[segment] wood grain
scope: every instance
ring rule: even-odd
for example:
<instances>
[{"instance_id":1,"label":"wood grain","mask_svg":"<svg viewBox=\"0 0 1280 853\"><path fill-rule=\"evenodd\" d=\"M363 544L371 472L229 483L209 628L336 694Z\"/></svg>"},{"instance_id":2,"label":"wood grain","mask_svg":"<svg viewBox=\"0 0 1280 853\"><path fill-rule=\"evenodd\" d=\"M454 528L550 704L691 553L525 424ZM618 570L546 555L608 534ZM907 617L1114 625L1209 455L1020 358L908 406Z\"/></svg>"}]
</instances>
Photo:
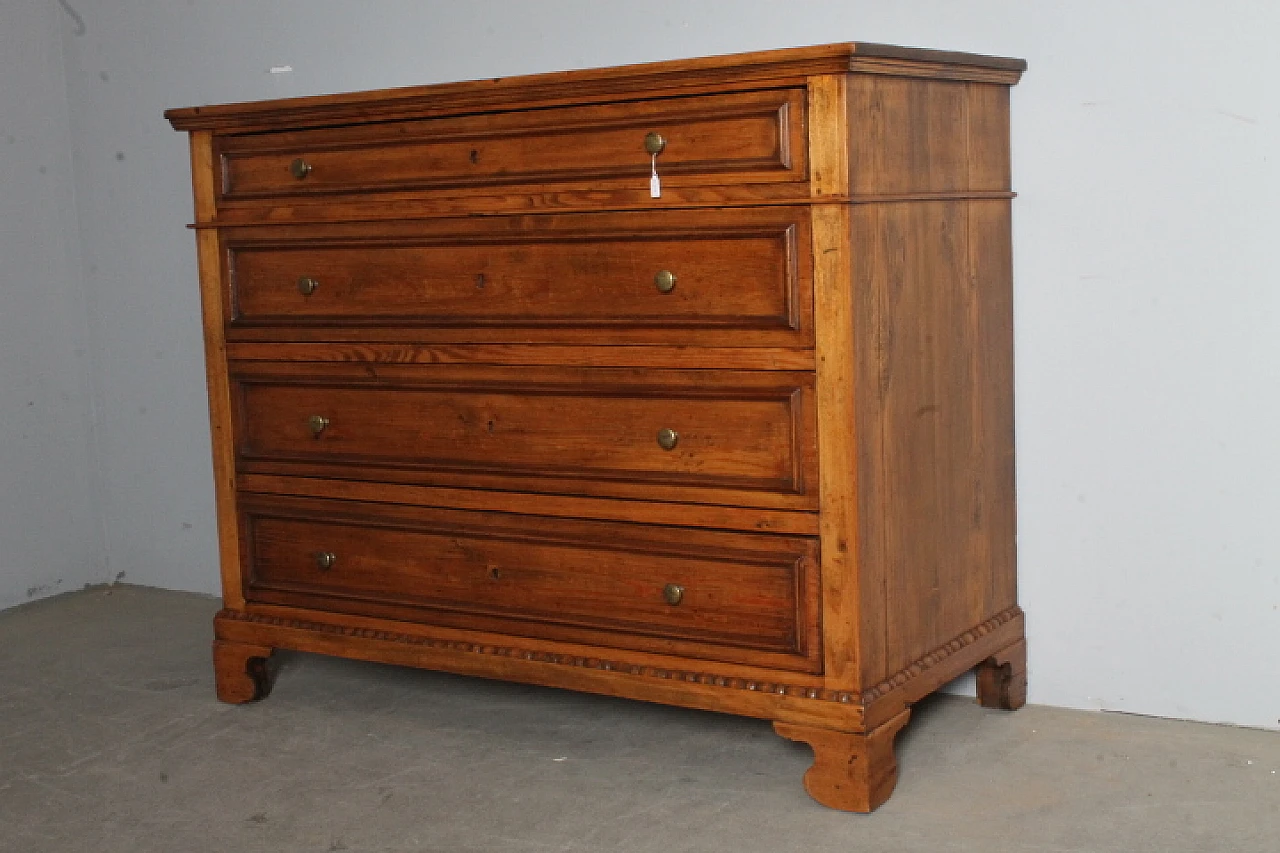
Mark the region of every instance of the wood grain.
<instances>
[{"instance_id":1,"label":"wood grain","mask_svg":"<svg viewBox=\"0 0 1280 853\"><path fill-rule=\"evenodd\" d=\"M1025 705L1027 684L1026 641L1020 638L983 661L977 668L977 694L979 703L985 707L1015 710Z\"/></svg>"},{"instance_id":2,"label":"wood grain","mask_svg":"<svg viewBox=\"0 0 1280 853\"><path fill-rule=\"evenodd\" d=\"M967 185L970 190L1009 190L1011 186L1011 168L1009 114L1009 87L1001 85L971 83L966 86L967 102Z\"/></svg>"},{"instance_id":3,"label":"wood grain","mask_svg":"<svg viewBox=\"0 0 1280 853\"><path fill-rule=\"evenodd\" d=\"M874 199L891 194L939 194L1002 193L1010 191L1008 140L1008 87L1000 85L855 75L848 81L850 183L849 192L853 199Z\"/></svg>"},{"instance_id":4,"label":"wood grain","mask_svg":"<svg viewBox=\"0 0 1280 853\"><path fill-rule=\"evenodd\" d=\"M985 530L978 559L987 562L986 583L978 587L974 604L988 614L1014 605L1017 600L1015 432L1013 395L1014 377L1013 300L1011 204L999 201L968 202L969 237L967 262L972 294L967 305L975 339L974 374L976 385L971 412L978 426L982 448L979 473L983 514L974 521Z\"/></svg>"},{"instance_id":5,"label":"wood grain","mask_svg":"<svg viewBox=\"0 0 1280 853\"><path fill-rule=\"evenodd\" d=\"M864 726L869 729L878 726L968 671L980 666L995 653L1019 641L1025 634L1025 620L1021 609L1015 606L969 628L916 658L908 665L888 675L881 681L863 691L860 698L864 711Z\"/></svg>"},{"instance_id":6,"label":"wood grain","mask_svg":"<svg viewBox=\"0 0 1280 853\"><path fill-rule=\"evenodd\" d=\"M817 667L816 540L811 539L429 509L244 496L242 521L249 601L301 606L322 605L325 609L435 624L476 627L525 636L592 641L602 645L665 651L678 645L683 655L813 671ZM668 584L682 588L674 605L666 596Z\"/></svg>"},{"instance_id":7,"label":"wood grain","mask_svg":"<svg viewBox=\"0 0 1280 853\"><path fill-rule=\"evenodd\" d=\"M371 482L262 474L243 474L238 481L241 492L318 497L434 507L468 509L557 517L623 521L688 527L817 536L818 532L818 513L811 511L794 511L648 500L642 501L574 495L556 495L436 486L418 486L380 481Z\"/></svg>"},{"instance_id":8,"label":"wood grain","mask_svg":"<svg viewBox=\"0 0 1280 853\"><path fill-rule=\"evenodd\" d=\"M267 698L273 685L274 671L268 663L274 651L273 647L257 644L239 643L218 639L213 642L213 652L216 694L219 700L231 704L241 704Z\"/></svg>"},{"instance_id":9,"label":"wood grain","mask_svg":"<svg viewBox=\"0 0 1280 853\"><path fill-rule=\"evenodd\" d=\"M696 500L700 493L734 494L736 504L804 508L814 507L815 448L812 378L806 375L764 372L509 368L442 365L427 373L416 367L235 363L233 372L238 464L242 472L311 474L317 465L334 477L362 479L449 484L451 475L465 483L492 482L511 490L574 493L590 487L591 493ZM664 428L675 431L678 441L668 450L657 439ZM317 435L309 420L316 415L327 423Z\"/></svg>"},{"instance_id":10,"label":"wood grain","mask_svg":"<svg viewBox=\"0 0 1280 853\"><path fill-rule=\"evenodd\" d=\"M518 192L482 185L408 191L387 190L370 194L321 194L268 200L226 200L218 207L218 222L196 220L195 227L245 225L270 226L421 220L426 219L614 211L667 211L681 209L712 209L804 204L811 198L808 182L683 185L679 182L663 181L661 198L651 197L647 176L642 182L631 179L570 181L522 186Z\"/></svg>"},{"instance_id":11,"label":"wood grain","mask_svg":"<svg viewBox=\"0 0 1280 853\"><path fill-rule=\"evenodd\" d=\"M1026 700L1025 620L1016 602L1013 449L1009 95L1023 62L858 43L600 70L169 112L174 126L190 130L226 610L215 619L215 668L220 699L251 702L271 686L266 660L281 647L763 717L816 752L805 785L818 802L868 812L890 795L897 773L892 744L915 702L975 666L982 704L1013 709ZM661 197L650 198L643 135L663 133ZM671 293L654 287L659 268L676 273ZM311 171L291 175L292 159L305 158Z\"/></svg>"},{"instance_id":12,"label":"wood grain","mask_svg":"<svg viewBox=\"0 0 1280 853\"><path fill-rule=\"evenodd\" d=\"M670 368L784 371L814 371L814 350L755 347L720 347L685 345L610 345L436 344L361 342L346 343L326 341L323 346L297 342L227 342L226 349L228 358L236 361L327 362L382 365L393 364L480 364L520 366L611 367L651 367L657 365Z\"/></svg>"},{"instance_id":13,"label":"wood grain","mask_svg":"<svg viewBox=\"0 0 1280 853\"><path fill-rule=\"evenodd\" d=\"M367 121L381 121L424 115L439 115L515 107L531 109L561 104L596 103L606 100L663 97L696 92L720 92L756 86L793 84L813 75L842 74L853 69L867 74L994 82L1016 84L1027 64L1017 59L858 42L745 53L655 63L393 89L362 93L318 96L251 103L171 109L164 114L177 130L247 131Z\"/></svg>"},{"instance_id":14,"label":"wood grain","mask_svg":"<svg viewBox=\"0 0 1280 853\"><path fill-rule=\"evenodd\" d=\"M223 230L222 244L227 256L228 319L233 326L369 326L473 328L569 328L607 330L616 342L640 328L643 338L676 338L706 344L732 341L741 330L771 330L778 345L802 346L813 342L808 252L797 248L808 243L808 212L804 207L695 212L496 218L357 226ZM662 270L675 275L674 286L661 291L654 277ZM302 277L314 283L304 293L297 285ZM363 331L364 339L377 338L377 331Z\"/></svg>"},{"instance_id":15,"label":"wood grain","mask_svg":"<svg viewBox=\"0 0 1280 853\"><path fill-rule=\"evenodd\" d=\"M236 472L230 384L228 376L224 331L224 303L220 282L220 252L216 232L202 231L196 233L209 415L213 474L218 525L221 585L224 601L229 608L243 606L237 527L233 520L235 512ZM211 133L198 130L189 136L194 203L197 220L214 217L214 170Z\"/></svg>"},{"instance_id":16,"label":"wood grain","mask_svg":"<svg viewBox=\"0 0 1280 853\"><path fill-rule=\"evenodd\" d=\"M816 801L831 808L864 813L873 811L886 801L892 793L898 779L898 768L893 748L894 738L909 720L909 711L903 711L893 719L866 733L844 732L783 722L774 722L775 731L784 738L808 743L814 751L814 763L804 777L805 789Z\"/></svg>"},{"instance_id":17,"label":"wood grain","mask_svg":"<svg viewBox=\"0 0 1280 853\"><path fill-rule=\"evenodd\" d=\"M803 89L780 89L613 105L576 106L534 111L520 109L482 115L221 137L217 151L224 168L220 199L246 199L348 192L397 191L483 185L492 186L544 185L561 181L626 182L646 189L653 163L643 144L648 132L660 133L667 143L655 161L659 174L667 185L710 185L803 180L807 172ZM311 169L303 178L293 176L289 166L301 157Z\"/></svg>"},{"instance_id":18,"label":"wood grain","mask_svg":"<svg viewBox=\"0 0 1280 853\"><path fill-rule=\"evenodd\" d=\"M398 623L319 611L258 605L252 614L224 611L215 618L215 636L237 642L266 644L271 647L455 672L461 674L529 683L701 709L847 730L860 725L862 710L851 695L825 692L812 675L628 650L604 653L598 645L571 644L411 623Z\"/></svg>"},{"instance_id":19,"label":"wood grain","mask_svg":"<svg viewBox=\"0 0 1280 853\"><path fill-rule=\"evenodd\" d=\"M809 98L808 109L808 142L811 167L810 190L814 199L843 199L849 192L850 151L849 140L847 77L842 75L824 75L810 79L808 87Z\"/></svg>"},{"instance_id":20,"label":"wood grain","mask_svg":"<svg viewBox=\"0 0 1280 853\"><path fill-rule=\"evenodd\" d=\"M820 520L823 550L823 622L825 635L825 670L833 683L857 691L867 682L863 670L880 671L876 624L869 621L881 617L875 609L864 610L863 600L876 585L866 574L877 566L862 565L858 558L861 534L859 524L857 449L861 438L857 431L855 412L855 370L859 360L851 295L850 208L846 205L814 206L815 311L821 319L817 331L817 372Z\"/></svg>"},{"instance_id":21,"label":"wood grain","mask_svg":"<svg viewBox=\"0 0 1280 853\"><path fill-rule=\"evenodd\" d=\"M872 355L860 364L860 430L864 437L859 463L863 515L877 520L864 539L863 564L883 565L883 607L888 615L884 671L897 670L939 643L1014 602L1008 586L1013 575L1012 398L1009 361L1008 279L974 270L970 253L970 207L959 202L857 207L854 217L855 289L858 294L860 326L856 332Z\"/></svg>"}]
</instances>

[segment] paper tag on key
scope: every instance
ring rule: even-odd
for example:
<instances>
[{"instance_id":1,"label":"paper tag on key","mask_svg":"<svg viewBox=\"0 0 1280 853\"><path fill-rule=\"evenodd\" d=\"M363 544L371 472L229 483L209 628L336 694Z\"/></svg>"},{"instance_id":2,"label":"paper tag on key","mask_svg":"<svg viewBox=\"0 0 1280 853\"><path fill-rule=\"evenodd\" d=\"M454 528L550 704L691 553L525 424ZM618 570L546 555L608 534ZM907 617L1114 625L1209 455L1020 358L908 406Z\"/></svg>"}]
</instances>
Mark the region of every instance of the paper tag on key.
<instances>
[{"instance_id":1,"label":"paper tag on key","mask_svg":"<svg viewBox=\"0 0 1280 853\"><path fill-rule=\"evenodd\" d=\"M651 158L650 198L661 198L661 182L656 170L656 153Z\"/></svg>"}]
</instances>

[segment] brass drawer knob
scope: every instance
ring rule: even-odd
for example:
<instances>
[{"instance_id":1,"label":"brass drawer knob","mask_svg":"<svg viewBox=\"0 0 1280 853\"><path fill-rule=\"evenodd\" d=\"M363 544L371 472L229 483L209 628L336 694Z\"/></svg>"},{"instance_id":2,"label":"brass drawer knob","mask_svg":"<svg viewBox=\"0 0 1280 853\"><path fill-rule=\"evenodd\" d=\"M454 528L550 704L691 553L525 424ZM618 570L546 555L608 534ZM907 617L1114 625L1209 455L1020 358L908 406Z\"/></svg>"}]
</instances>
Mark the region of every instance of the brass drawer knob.
<instances>
[{"instance_id":1,"label":"brass drawer knob","mask_svg":"<svg viewBox=\"0 0 1280 853\"><path fill-rule=\"evenodd\" d=\"M307 276L303 276L298 279L297 286L300 293L305 296L310 296L319 286L318 280Z\"/></svg>"},{"instance_id":2,"label":"brass drawer knob","mask_svg":"<svg viewBox=\"0 0 1280 853\"><path fill-rule=\"evenodd\" d=\"M649 132L644 139L644 145L646 152L656 156L664 150L666 143L665 138L660 134L656 132Z\"/></svg>"},{"instance_id":3,"label":"brass drawer knob","mask_svg":"<svg viewBox=\"0 0 1280 853\"><path fill-rule=\"evenodd\" d=\"M658 432L657 441L661 448L668 451L673 449L677 445L679 438L679 434L675 431L668 428L664 428Z\"/></svg>"},{"instance_id":4,"label":"brass drawer knob","mask_svg":"<svg viewBox=\"0 0 1280 853\"><path fill-rule=\"evenodd\" d=\"M663 589L663 594L667 603L673 606L677 606L682 602L684 594L684 587L680 585L672 583L667 583Z\"/></svg>"},{"instance_id":5,"label":"brass drawer knob","mask_svg":"<svg viewBox=\"0 0 1280 853\"><path fill-rule=\"evenodd\" d=\"M677 280L675 274L668 270L661 270L654 275L654 283L657 289L662 293L670 293L675 287Z\"/></svg>"},{"instance_id":6,"label":"brass drawer knob","mask_svg":"<svg viewBox=\"0 0 1280 853\"><path fill-rule=\"evenodd\" d=\"M312 170L312 166L304 158L296 158L290 164L289 169L294 178L301 180L307 177Z\"/></svg>"},{"instance_id":7,"label":"brass drawer knob","mask_svg":"<svg viewBox=\"0 0 1280 853\"><path fill-rule=\"evenodd\" d=\"M320 415L311 415L307 421L308 427L314 437L318 438L327 427L330 422L328 418Z\"/></svg>"},{"instance_id":8,"label":"brass drawer knob","mask_svg":"<svg viewBox=\"0 0 1280 853\"><path fill-rule=\"evenodd\" d=\"M332 552L319 552L315 554L315 562L318 569L322 571L326 571L332 568L336 563L336 554Z\"/></svg>"}]
</instances>

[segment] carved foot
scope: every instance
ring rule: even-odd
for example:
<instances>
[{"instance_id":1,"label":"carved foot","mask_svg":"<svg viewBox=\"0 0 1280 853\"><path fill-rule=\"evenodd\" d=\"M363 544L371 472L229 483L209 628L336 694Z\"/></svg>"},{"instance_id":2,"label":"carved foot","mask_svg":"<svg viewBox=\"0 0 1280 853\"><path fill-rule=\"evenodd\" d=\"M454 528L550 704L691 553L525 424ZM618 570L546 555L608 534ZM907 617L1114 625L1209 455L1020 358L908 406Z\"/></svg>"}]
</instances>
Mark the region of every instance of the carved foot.
<instances>
[{"instance_id":1,"label":"carved foot","mask_svg":"<svg viewBox=\"0 0 1280 853\"><path fill-rule=\"evenodd\" d=\"M227 703L238 704L265 698L271 690L274 673L268 662L273 652L271 647L244 644L215 640L213 645L216 693L219 700Z\"/></svg>"},{"instance_id":2,"label":"carved foot","mask_svg":"<svg viewBox=\"0 0 1280 853\"><path fill-rule=\"evenodd\" d=\"M1027 684L1025 639L1019 639L982 662L977 669L977 691L979 703L984 707L1015 710L1025 705Z\"/></svg>"},{"instance_id":3,"label":"carved foot","mask_svg":"<svg viewBox=\"0 0 1280 853\"><path fill-rule=\"evenodd\" d=\"M814 752L814 763L804 776L804 785L810 796L822 805L837 809L866 813L873 811L887 800L895 788L898 772L893 746L895 736L908 720L910 713L907 709L869 733L851 733L779 722L774 723L775 732L785 738L810 744Z\"/></svg>"}]
</instances>

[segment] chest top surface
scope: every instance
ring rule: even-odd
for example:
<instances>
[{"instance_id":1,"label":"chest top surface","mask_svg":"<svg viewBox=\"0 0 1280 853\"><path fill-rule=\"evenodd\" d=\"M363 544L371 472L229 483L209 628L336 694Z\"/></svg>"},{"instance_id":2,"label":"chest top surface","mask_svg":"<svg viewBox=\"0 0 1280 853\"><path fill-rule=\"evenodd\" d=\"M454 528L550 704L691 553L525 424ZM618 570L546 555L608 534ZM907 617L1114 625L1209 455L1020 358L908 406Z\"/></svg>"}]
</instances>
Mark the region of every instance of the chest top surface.
<instances>
[{"instance_id":1,"label":"chest top surface","mask_svg":"<svg viewBox=\"0 0 1280 853\"><path fill-rule=\"evenodd\" d=\"M794 84L814 75L858 72L907 77L1016 84L1027 64L1019 59L859 42L852 42L679 60L328 95L172 109L164 114L176 129L245 132L284 125L298 127L463 114L470 111L529 109L569 103L579 104L690 94L702 91Z\"/></svg>"}]
</instances>

